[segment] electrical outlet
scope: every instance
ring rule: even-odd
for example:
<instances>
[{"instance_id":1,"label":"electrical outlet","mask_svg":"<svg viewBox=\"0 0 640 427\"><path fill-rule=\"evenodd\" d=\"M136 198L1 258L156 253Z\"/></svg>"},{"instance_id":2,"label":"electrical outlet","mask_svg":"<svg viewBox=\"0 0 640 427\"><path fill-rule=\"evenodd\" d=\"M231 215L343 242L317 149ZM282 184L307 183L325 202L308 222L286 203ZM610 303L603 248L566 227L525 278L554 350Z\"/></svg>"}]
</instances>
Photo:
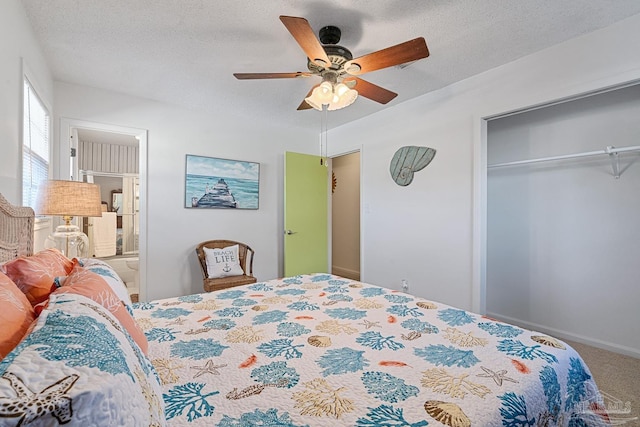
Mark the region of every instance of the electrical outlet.
<instances>
[{"instance_id":1,"label":"electrical outlet","mask_svg":"<svg viewBox=\"0 0 640 427\"><path fill-rule=\"evenodd\" d=\"M402 287L402 291L406 293L408 293L409 285L407 280L406 279L402 279L401 281Z\"/></svg>"}]
</instances>

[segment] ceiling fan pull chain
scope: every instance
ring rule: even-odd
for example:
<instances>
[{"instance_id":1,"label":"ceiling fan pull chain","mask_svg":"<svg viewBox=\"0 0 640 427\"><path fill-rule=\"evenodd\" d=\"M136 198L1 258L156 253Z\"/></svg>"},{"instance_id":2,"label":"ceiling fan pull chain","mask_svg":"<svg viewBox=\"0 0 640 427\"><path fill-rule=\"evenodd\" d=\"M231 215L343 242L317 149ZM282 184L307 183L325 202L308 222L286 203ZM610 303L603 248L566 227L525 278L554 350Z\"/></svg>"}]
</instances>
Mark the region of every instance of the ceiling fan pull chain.
<instances>
[{"instance_id":1,"label":"ceiling fan pull chain","mask_svg":"<svg viewBox=\"0 0 640 427\"><path fill-rule=\"evenodd\" d=\"M323 147L323 115L321 112L320 119L320 123L319 142L319 151L320 161L320 165L323 165L322 151Z\"/></svg>"},{"instance_id":2,"label":"ceiling fan pull chain","mask_svg":"<svg viewBox=\"0 0 640 427\"><path fill-rule=\"evenodd\" d=\"M320 164L326 167L327 166L327 137L328 131L327 127L328 117L328 104L323 104L322 107L321 118L320 141Z\"/></svg>"},{"instance_id":3,"label":"ceiling fan pull chain","mask_svg":"<svg viewBox=\"0 0 640 427\"><path fill-rule=\"evenodd\" d=\"M324 117L324 165L327 166L327 162L328 140L328 106L327 104L323 104L323 111L322 113Z\"/></svg>"}]
</instances>

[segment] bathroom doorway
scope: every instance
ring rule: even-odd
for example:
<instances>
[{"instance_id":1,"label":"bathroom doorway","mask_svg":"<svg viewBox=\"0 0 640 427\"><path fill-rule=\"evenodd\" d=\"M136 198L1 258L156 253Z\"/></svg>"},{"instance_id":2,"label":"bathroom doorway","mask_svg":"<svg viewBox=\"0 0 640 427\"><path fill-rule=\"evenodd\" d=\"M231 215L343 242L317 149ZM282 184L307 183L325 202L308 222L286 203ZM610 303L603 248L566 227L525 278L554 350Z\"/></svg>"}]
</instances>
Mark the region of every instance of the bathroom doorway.
<instances>
[{"instance_id":1,"label":"bathroom doorway","mask_svg":"<svg viewBox=\"0 0 640 427\"><path fill-rule=\"evenodd\" d=\"M100 184L103 216L96 218L84 218L79 225L89 237L89 257L101 259L112 266L125 283L133 300L143 300L146 294L145 277L145 247L146 177L144 166L146 162L146 130L62 119L61 143L68 133L69 152L68 162L70 179Z\"/></svg>"}]
</instances>

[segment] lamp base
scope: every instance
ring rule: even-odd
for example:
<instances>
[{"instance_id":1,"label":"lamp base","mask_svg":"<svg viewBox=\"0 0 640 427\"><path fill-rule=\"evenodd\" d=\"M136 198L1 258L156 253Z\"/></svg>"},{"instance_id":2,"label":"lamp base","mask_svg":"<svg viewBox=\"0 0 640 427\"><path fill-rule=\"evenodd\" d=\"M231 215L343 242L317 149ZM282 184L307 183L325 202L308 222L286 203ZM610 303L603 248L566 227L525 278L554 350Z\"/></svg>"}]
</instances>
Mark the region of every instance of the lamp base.
<instances>
[{"instance_id":1,"label":"lamp base","mask_svg":"<svg viewBox=\"0 0 640 427\"><path fill-rule=\"evenodd\" d=\"M55 248L61 251L67 258L82 257L88 257L89 241L88 236L84 233L75 225L60 225L56 227L55 232L48 236L44 243L45 248Z\"/></svg>"}]
</instances>

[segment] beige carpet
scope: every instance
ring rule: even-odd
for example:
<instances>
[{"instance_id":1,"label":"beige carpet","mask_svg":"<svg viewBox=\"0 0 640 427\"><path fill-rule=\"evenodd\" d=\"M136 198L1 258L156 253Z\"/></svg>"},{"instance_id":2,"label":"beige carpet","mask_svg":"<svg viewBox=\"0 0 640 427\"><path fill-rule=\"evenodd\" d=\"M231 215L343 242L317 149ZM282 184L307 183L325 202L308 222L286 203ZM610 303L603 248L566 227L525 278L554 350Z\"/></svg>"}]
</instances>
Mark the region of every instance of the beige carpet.
<instances>
[{"instance_id":1,"label":"beige carpet","mask_svg":"<svg viewBox=\"0 0 640 427\"><path fill-rule=\"evenodd\" d=\"M640 426L640 359L622 355L579 343L564 340L579 353L586 363L604 397L605 403L612 408L617 404L622 406L623 412L618 414L611 413L612 424L627 427ZM626 408L630 408L630 413L626 414Z\"/></svg>"}]
</instances>

